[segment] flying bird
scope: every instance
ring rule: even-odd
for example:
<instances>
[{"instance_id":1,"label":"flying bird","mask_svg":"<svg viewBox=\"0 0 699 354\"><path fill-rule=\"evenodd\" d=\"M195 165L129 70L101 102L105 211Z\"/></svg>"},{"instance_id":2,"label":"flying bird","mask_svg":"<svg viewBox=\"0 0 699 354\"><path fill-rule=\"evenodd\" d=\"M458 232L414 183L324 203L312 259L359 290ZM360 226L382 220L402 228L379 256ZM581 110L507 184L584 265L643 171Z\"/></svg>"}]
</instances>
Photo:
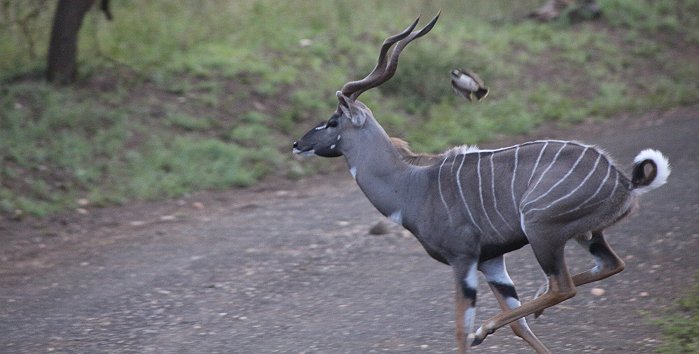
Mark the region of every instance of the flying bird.
<instances>
[{"instance_id":1,"label":"flying bird","mask_svg":"<svg viewBox=\"0 0 699 354\"><path fill-rule=\"evenodd\" d=\"M451 84L455 92L471 102L474 96L478 102L479 101L486 97L489 91L487 87L485 87L483 82L477 74L469 70L459 69L454 69L450 72Z\"/></svg>"}]
</instances>

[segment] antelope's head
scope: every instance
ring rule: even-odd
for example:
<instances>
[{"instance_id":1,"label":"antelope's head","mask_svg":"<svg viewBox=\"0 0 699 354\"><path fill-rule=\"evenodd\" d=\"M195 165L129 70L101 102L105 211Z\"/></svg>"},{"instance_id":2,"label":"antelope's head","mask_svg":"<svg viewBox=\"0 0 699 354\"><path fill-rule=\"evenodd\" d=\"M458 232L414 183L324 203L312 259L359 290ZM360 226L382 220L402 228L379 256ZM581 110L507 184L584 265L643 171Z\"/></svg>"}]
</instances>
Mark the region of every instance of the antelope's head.
<instances>
[{"instance_id":1,"label":"antelope's head","mask_svg":"<svg viewBox=\"0 0 699 354\"><path fill-rule=\"evenodd\" d=\"M410 42L424 35L432 29L439 17L439 12L425 27L417 31L413 31L419 21L419 17L407 28L402 32L385 39L381 47L377 64L371 73L361 80L348 82L336 94L338 101L338 106L336 110L327 121L322 122L310 130L300 139L293 144L293 150L295 154L310 156L335 157L342 156L348 147L346 142L354 140L350 138L363 134L367 130L378 126L370 109L357 99L363 92L380 85L387 81L395 74L400 53ZM395 43L396 45L387 59L388 52Z\"/></svg>"}]
</instances>

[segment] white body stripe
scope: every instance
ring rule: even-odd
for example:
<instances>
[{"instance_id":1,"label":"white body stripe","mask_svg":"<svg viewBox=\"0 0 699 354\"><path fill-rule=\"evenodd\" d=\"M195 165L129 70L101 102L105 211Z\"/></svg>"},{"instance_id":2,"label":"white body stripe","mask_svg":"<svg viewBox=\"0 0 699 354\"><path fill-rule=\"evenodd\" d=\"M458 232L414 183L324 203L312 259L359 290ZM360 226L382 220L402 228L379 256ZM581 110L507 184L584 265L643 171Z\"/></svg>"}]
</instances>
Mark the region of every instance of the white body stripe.
<instances>
[{"instance_id":1,"label":"white body stripe","mask_svg":"<svg viewBox=\"0 0 699 354\"><path fill-rule=\"evenodd\" d=\"M558 151L557 151L552 160L547 166L547 167L542 173L539 177L537 181L534 185L525 196L522 200L526 200L534 191L538 186L539 184L543 179L546 174L556 162L561 152L567 145L565 142ZM520 210L522 209L521 207Z\"/></svg>"},{"instance_id":2,"label":"white body stripe","mask_svg":"<svg viewBox=\"0 0 699 354\"><path fill-rule=\"evenodd\" d=\"M521 207L523 208L532 203L544 197L550 193L553 189L565 181L565 179L571 175L581 160L584 156L588 149L587 147L586 147L570 169L567 173L552 186L545 192L534 199L526 203ZM555 163L555 158L554 160L551 164ZM548 168L544 173L545 174ZM543 173L542 177L543 179Z\"/></svg>"},{"instance_id":3,"label":"white body stripe","mask_svg":"<svg viewBox=\"0 0 699 354\"><path fill-rule=\"evenodd\" d=\"M491 190L493 201L493 206L496 212L507 228L511 230L511 231L515 231L514 230L509 224L498 208L495 190L495 184L494 165L493 161L494 155L494 153L490 153L490 161L491 183Z\"/></svg>"},{"instance_id":4,"label":"white body stripe","mask_svg":"<svg viewBox=\"0 0 699 354\"><path fill-rule=\"evenodd\" d=\"M475 221L468 205L465 199L462 188L460 176L460 172L464 162L465 158L466 154L462 155L462 160L458 169L457 168L456 177L457 184L462 201L465 207L469 217L472 223L478 230L482 232L482 230L478 224Z\"/></svg>"},{"instance_id":5,"label":"white body stripe","mask_svg":"<svg viewBox=\"0 0 699 354\"><path fill-rule=\"evenodd\" d=\"M518 162L519 146L517 146L515 152L515 156L514 165L512 173L511 187L511 191L512 201L514 206L514 210L518 211L514 188L515 184L517 168L518 166Z\"/></svg>"},{"instance_id":6,"label":"white body stripe","mask_svg":"<svg viewBox=\"0 0 699 354\"><path fill-rule=\"evenodd\" d=\"M557 216L563 215L569 213L574 212L582 208L590 201L597 196L607 181L609 177L612 168L612 164L608 164L608 168L605 177L594 193L579 205L576 207L572 209L556 215Z\"/></svg>"},{"instance_id":7,"label":"white body stripe","mask_svg":"<svg viewBox=\"0 0 699 354\"><path fill-rule=\"evenodd\" d=\"M555 200L548 205L542 208L534 208L529 210L528 212L539 210L545 210L549 208L555 204L561 201L566 199L571 196L583 186L596 170L602 155L600 154L597 158L592 168L588 173L580 184L575 188L567 194Z\"/></svg>"},{"instance_id":8,"label":"white body stripe","mask_svg":"<svg viewBox=\"0 0 699 354\"><path fill-rule=\"evenodd\" d=\"M537 158L534 166L532 169L531 174L527 183L528 184L530 184L533 177L540 162L540 160L548 144L548 142L546 142L541 149Z\"/></svg>"},{"instance_id":9,"label":"white body stripe","mask_svg":"<svg viewBox=\"0 0 699 354\"><path fill-rule=\"evenodd\" d=\"M619 173L615 168L615 183L613 188L608 198L614 195L615 192L619 184Z\"/></svg>"},{"instance_id":10,"label":"white body stripe","mask_svg":"<svg viewBox=\"0 0 699 354\"><path fill-rule=\"evenodd\" d=\"M480 151L478 154L477 170L478 182L479 195L483 214L491 227L498 235L498 236L502 237L502 235L499 231L494 225L487 212L484 204L482 188L482 180L480 171L481 171L480 164L481 160L480 155Z\"/></svg>"},{"instance_id":11,"label":"white body stripe","mask_svg":"<svg viewBox=\"0 0 699 354\"><path fill-rule=\"evenodd\" d=\"M447 156L442 162L442 163L439 168L438 175L438 189L440 196L441 201L447 213L450 225L451 223L452 225L452 219L448 205L444 197L442 189L441 175L443 166L447 160L448 158ZM453 169L453 165L452 163L452 167Z\"/></svg>"}]
</instances>

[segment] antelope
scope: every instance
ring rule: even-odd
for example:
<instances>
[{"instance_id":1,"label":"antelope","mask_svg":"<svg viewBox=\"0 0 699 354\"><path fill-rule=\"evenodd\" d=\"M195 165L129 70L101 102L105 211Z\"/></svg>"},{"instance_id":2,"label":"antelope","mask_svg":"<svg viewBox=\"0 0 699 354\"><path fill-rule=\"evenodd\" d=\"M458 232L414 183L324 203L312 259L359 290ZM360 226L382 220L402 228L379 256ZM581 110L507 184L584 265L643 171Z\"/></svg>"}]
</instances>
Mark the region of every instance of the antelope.
<instances>
[{"instance_id":1,"label":"antelope","mask_svg":"<svg viewBox=\"0 0 699 354\"><path fill-rule=\"evenodd\" d=\"M415 31L419 18L403 31L385 39L380 49L376 66L364 79L347 82L336 94L338 101L337 109L327 120L312 128L300 139L293 143L293 152L300 155L330 157L345 156L350 173L365 195L378 211L411 232L433 259L452 267L455 282L456 336L459 353L465 353L499 328L508 325L538 353L550 352L528 328L524 317L531 314L538 315L544 310L574 296L576 286L603 279L623 270L624 264L604 239L603 230L627 216L633 209L639 196L664 184L670 173L669 160L659 152L651 149L643 150L635 157L630 179L620 171L610 157L598 148L575 141L537 140L499 149L483 150L472 147L455 147L439 155L416 155L399 141L390 138L367 106L357 99L362 93L387 81L395 74L400 53L412 41L428 33L440 17L438 13L424 28ZM522 305L518 299L514 285L505 268L504 255L526 245L530 246L546 278L546 285L534 299ZM487 321L474 331L478 270L483 273L501 308L501 312ZM592 253L596 266L571 277L564 258L564 245L574 238Z\"/></svg>"}]
</instances>

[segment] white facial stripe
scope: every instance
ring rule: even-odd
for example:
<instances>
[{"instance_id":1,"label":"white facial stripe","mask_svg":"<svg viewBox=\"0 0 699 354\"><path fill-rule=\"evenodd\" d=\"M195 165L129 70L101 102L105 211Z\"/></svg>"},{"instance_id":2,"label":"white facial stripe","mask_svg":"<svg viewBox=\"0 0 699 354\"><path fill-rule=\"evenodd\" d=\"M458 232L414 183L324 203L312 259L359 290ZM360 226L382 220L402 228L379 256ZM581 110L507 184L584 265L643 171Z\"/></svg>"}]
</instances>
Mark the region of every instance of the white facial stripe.
<instances>
[{"instance_id":1,"label":"white facial stripe","mask_svg":"<svg viewBox=\"0 0 699 354\"><path fill-rule=\"evenodd\" d=\"M326 123L321 126L317 126L319 127L314 128L314 130L322 130L327 128L327 123Z\"/></svg>"}]
</instances>

